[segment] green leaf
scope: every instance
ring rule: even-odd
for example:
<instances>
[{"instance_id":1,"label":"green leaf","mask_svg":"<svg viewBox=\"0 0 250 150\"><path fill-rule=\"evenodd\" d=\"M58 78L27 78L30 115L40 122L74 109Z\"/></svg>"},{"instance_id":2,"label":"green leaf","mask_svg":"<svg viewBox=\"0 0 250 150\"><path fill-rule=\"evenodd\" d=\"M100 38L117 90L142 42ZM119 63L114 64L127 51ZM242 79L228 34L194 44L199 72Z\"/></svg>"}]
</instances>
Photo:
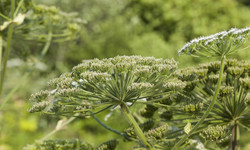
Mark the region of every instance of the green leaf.
<instances>
[{"instance_id":1,"label":"green leaf","mask_svg":"<svg viewBox=\"0 0 250 150\"><path fill-rule=\"evenodd\" d=\"M191 123L189 121L186 126L184 128L184 132L187 134L191 131L192 127L191 128Z\"/></svg>"}]
</instances>

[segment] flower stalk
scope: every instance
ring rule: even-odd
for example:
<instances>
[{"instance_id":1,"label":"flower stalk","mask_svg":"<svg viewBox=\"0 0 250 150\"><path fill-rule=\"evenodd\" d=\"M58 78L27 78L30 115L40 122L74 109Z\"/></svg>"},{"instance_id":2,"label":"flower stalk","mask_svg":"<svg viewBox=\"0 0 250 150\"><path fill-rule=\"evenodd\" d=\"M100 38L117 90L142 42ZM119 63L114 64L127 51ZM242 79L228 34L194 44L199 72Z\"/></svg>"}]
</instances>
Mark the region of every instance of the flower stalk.
<instances>
[{"instance_id":1,"label":"flower stalk","mask_svg":"<svg viewBox=\"0 0 250 150\"><path fill-rule=\"evenodd\" d=\"M239 145L240 137L240 133L239 126L237 122L238 121L235 121L232 129L232 150L240 150L240 143Z\"/></svg>"},{"instance_id":2,"label":"flower stalk","mask_svg":"<svg viewBox=\"0 0 250 150\"><path fill-rule=\"evenodd\" d=\"M122 103L120 106L122 111L130 124L132 125L136 133L140 140L143 144L143 145L151 150L154 150L150 144L148 142L143 132L137 123L127 107L126 104Z\"/></svg>"}]
</instances>

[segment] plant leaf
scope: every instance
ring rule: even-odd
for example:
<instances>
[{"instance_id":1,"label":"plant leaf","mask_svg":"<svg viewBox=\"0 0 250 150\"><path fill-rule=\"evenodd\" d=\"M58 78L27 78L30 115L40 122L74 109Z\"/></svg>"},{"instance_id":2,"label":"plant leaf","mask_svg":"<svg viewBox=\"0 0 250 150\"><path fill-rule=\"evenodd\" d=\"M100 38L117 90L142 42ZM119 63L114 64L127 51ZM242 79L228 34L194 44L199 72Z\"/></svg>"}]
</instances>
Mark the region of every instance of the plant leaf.
<instances>
[{"instance_id":1,"label":"plant leaf","mask_svg":"<svg viewBox=\"0 0 250 150\"><path fill-rule=\"evenodd\" d=\"M13 24L18 25L22 24L25 18L25 14L23 14L19 13L13 20L9 21L5 21L2 26L1 24L0 27L0 31L2 31L8 27L11 23L15 23Z\"/></svg>"},{"instance_id":2,"label":"plant leaf","mask_svg":"<svg viewBox=\"0 0 250 150\"><path fill-rule=\"evenodd\" d=\"M191 128L191 123L189 121L186 126L184 128L184 132L187 134L191 131L192 127Z\"/></svg>"}]
</instances>

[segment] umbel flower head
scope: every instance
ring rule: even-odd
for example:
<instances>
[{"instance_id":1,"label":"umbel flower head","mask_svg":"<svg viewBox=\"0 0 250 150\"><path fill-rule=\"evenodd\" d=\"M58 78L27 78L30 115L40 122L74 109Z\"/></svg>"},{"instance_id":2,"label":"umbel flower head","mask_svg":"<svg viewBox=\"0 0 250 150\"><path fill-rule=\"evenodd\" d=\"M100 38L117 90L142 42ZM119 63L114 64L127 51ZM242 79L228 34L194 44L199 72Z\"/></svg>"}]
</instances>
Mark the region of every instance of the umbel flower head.
<instances>
[{"instance_id":1,"label":"umbel flower head","mask_svg":"<svg viewBox=\"0 0 250 150\"><path fill-rule=\"evenodd\" d=\"M203 122L203 126L197 129L201 130L206 127L207 129L200 132L201 136L206 139L218 142L222 142L228 139L228 135L230 137L231 128L236 124L247 129L250 131L250 89L250 73L249 71L250 61L239 61L235 59L229 59L225 61L224 74L218 93L218 99L210 113L207 118L208 119ZM183 109L176 108L176 110L172 109L173 116L171 119L172 122L179 122L179 118L186 118L191 116L195 119L202 116L206 110L215 91L219 74L218 62L213 62L211 63L201 64L200 66L193 68L186 68L175 72L180 80L187 83L186 87L183 91L183 97L181 102L176 106L182 106ZM203 70L206 74L197 73L197 70ZM181 126L185 126L184 122ZM178 118L177 121L173 118Z\"/></svg>"},{"instance_id":2,"label":"umbel flower head","mask_svg":"<svg viewBox=\"0 0 250 150\"><path fill-rule=\"evenodd\" d=\"M157 59L153 57L129 56L118 56L113 58L98 60L100 59L85 60L80 64L76 66L72 69L72 72L64 74L57 78L49 82L51 90L45 90L31 96L31 100L34 104L30 111L31 112L46 112L54 114L67 114L80 112L85 113L93 113L100 112L105 109L123 104L131 104L131 105L140 99L152 99L156 93L158 97L171 90L166 84L171 74L177 67L176 61L164 59Z\"/></svg>"},{"instance_id":3,"label":"umbel flower head","mask_svg":"<svg viewBox=\"0 0 250 150\"><path fill-rule=\"evenodd\" d=\"M179 55L184 54L190 55L198 57L202 56L206 57L227 56L232 54L238 50L246 41L250 34L250 29L249 27L241 29L233 28L228 31L223 31L209 36L197 38L192 40L185 45L178 51Z\"/></svg>"}]
</instances>

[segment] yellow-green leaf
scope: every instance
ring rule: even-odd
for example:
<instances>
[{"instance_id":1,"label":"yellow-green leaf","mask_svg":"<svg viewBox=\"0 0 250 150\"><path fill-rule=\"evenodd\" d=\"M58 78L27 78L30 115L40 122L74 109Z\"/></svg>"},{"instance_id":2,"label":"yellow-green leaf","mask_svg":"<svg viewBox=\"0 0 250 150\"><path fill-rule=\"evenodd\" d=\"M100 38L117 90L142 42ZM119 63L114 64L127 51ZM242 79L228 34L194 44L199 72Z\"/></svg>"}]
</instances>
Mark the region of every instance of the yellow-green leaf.
<instances>
[{"instance_id":1,"label":"yellow-green leaf","mask_svg":"<svg viewBox=\"0 0 250 150\"><path fill-rule=\"evenodd\" d=\"M192 127L191 128L191 123L189 121L186 126L184 128L184 132L187 134L191 131Z\"/></svg>"}]
</instances>

